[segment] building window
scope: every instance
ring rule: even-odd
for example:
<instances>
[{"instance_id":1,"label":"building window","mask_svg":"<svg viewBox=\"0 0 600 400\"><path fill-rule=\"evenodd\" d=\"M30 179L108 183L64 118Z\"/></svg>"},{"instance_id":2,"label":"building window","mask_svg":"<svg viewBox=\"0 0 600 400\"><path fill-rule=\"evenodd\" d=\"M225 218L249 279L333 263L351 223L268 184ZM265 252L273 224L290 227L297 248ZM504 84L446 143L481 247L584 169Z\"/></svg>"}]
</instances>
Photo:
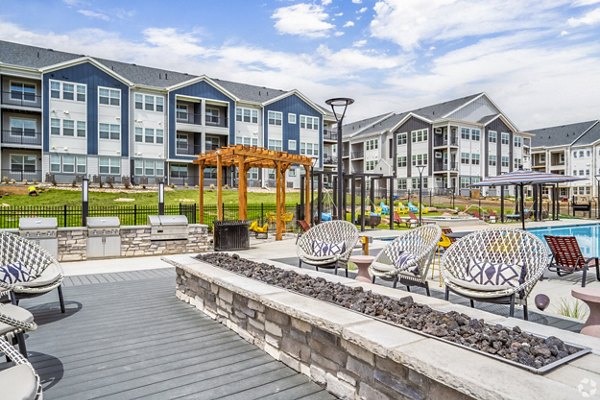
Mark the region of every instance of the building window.
<instances>
[{"instance_id":1,"label":"building window","mask_svg":"<svg viewBox=\"0 0 600 400\"><path fill-rule=\"evenodd\" d=\"M508 145L510 142L510 134L505 132L501 132L501 144L504 145Z\"/></svg>"},{"instance_id":2,"label":"building window","mask_svg":"<svg viewBox=\"0 0 600 400\"><path fill-rule=\"evenodd\" d=\"M461 139L468 140L470 139L470 130L467 128L461 128Z\"/></svg>"},{"instance_id":3,"label":"building window","mask_svg":"<svg viewBox=\"0 0 600 400\"><path fill-rule=\"evenodd\" d=\"M77 121L77 137L86 137L86 122L84 121Z\"/></svg>"},{"instance_id":4,"label":"building window","mask_svg":"<svg viewBox=\"0 0 600 400\"><path fill-rule=\"evenodd\" d=\"M420 178L416 177L417 178L412 178L412 188L415 189L420 189ZM428 186L428 181L427 177L423 177L422 181L423 189L426 189Z\"/></svg>"},{"instance_id":5,"label":"building window","mask_svg":"<svg viewBox=\"0 0 600 400\"><path fill-rule=\"evenodd\" d=\"M247 146L257 146L258 144L258 138L250 137L245 137L237 136L236 139L236 144L241 144Z\"/></svg>"},{"instance_id":6,"label":"building window","mask_svg":"<svg viewBox=\"0 0 600 400\"><path fill-rule=\"evenodd\" d=\"M480 154L474 153L472 153L471 156L471 163L474 165L479 165L480 163Z\"/></svg>"},{"instance_id":7,"label":"building window","mask_svg":"<svg viewBox=\"0 0 600 400\"><path fill-rule=\"evenodd\" d=\"M296 140L288 140L288 150L292 151L296 151L297 149L297 144Z\"/></svg>"},{"instance_id":8,"label":"building window","mask_svg":"<svg viewBox=\"0 0 600 400\"><path fill-rule=\"evenodd\" d=\"M187 122L188 120L188 109L187 105L178 104L176 107L176 117L178 121L183 121Z\"/></svg>"},{"instance_id":9,"label":"building window","mask_svg":"<svg viewBox=\"0 0 600 400\"><path fill-rule=\"evenodd\" d=\"M139 143L143 142L143 128L139 127L135 127L135 142Z\"/></svg>"},{"instance_id":10,"label":"building window","mask_svg":"<svg viewBox=\"0 0 600 400\"><path fill-rule=\"evenodd\" d=\"M491 131L491 129L488 133L488 139L489 143L497 143L497 132L495 131Z\"/></svg>"},{"instance_id":11,"label":"building window","mask_svg":"<svg viewBox=\"0 0 600 400\"><path fill-rule=\"evenodd\" d=\"M427 163L427 153L422 153L424 154L420 154L412 155L412 165L415 166L422 165L426 165Z\"/></svg>"},{"instance_id":12,"label":"building window","mask_svg":"<svg viewBox=\"0 0 600 400\"><path fill-rule=\"evenodd\" d=\"M490 166L496 166L497 164L497 156L495 155L489 155L488 164Z\"/></svg>"},{"instance_id":13,"label":"building window","mask_svg":"<svg viewBox=\"0 0 600 400\"><path fill-rule=\"evenodd\" d=\"M144 138L144 142L147 143L154 143L154 129L150 128L145 128L144 131L145 133Z\"/></svg>"},{"instance_id":14,"label":"building window","mask_svg":"<svg viewBox=\"0 0 600 400\"><path fill-rule=\"evenodd\" d=\"M18 82L14 82L10 81L10 99L22 101L27 102L36 102L36 85L31 83Z\"/></svg>"},{"instance_id":15,"label":"building window","mask_svg":"<svg viewBox=\"0 0 600 400\"><path fill-rule=\"evenodd\" d=\"M507 156L501 156L501 166L504 167L509 167L509 157Z\"/></svg>"},{"instance_id":16,"label":"building window","mask_svg":"<svg viewBox=\"0 0 600 400\"><path fill-rule=\"evenodd\" d=\"M319 128L319 119L318 117L314 117L301 115L300 118L300 128L314 130L318 130Z\"/></svg>"},{"instance_id":17,"label":"building window","mask_svg":"<svg viewBox=\"0 0 600 400\"><path fill-rule=\"evenodd\" d=\"M518 169L522 167L522 159L520 158L516 158L512 161L514 161L513 166L514 169Z\"/></svg>"},{"instance_id":18,"label":"building window","mask_svg":"<svg viewBox=\"0 0 600 400\"><path fill-rule=\"evenodd\" d=\"M258 123L258 111L259 110L246 108L238 107L236 109L236 121L242 122L253 123L255 124Z\"/></svg>"},{"instance_id":19,"label":"building window","mask_svg":"<svg viewBox=\"0 0 600 400\"><path fill-rule=\"evenodd\" d=\"M99 157L99 170L100 174L111 175L120 175L120 166L121 162L120 158L116 157Z\"/></svg>"},{"instance_id":20,"label":"building window","mask_svg":"<svg viewBox=\"0 0 600 400\"><path fill-rule=\"evenodd\" d=\"M75 133L75 122L72 120L63 119L63 136L68 136L73 137Z\"/></svg>"},{"instance_id":21,"label":"building window","mask_svg":"<svg viewBox=\"0 0 600 400\"><path fill-rule=\"evenodd\" d=\"M182 151L184 152L188 150L188 135L184 134L177 134L176 139L176 145L177 151Z\"/></svg>"},{"instance_id":22,"label":"building window","mask_svg":"<svg viewBox=\"0 0 600 400\"><path fill-rule=\"evenodd\" d=\"M205 120L207 124L211 124L218 125L220 120L219 114L220 115L219 109L215 108L206 108L205 113Z\"/></svg>"},{"instance_id":23,"label":"building window","mask_svg":"<svg viewBox=\"0 0 600 400\"><path fill-rule=\"evenodd\" d=\"M373 171L375 168L377 164L377 161L375 160L368 160L370 161L366 161L365 166L365 170L368 171Z\"/></svg>"},{"instance_id":24,"label":"building window","mask_svg":"<svg viewBox=\"0 0 600 400\"><path fill-rule=\"evenodd\" d=\"M60 135L61 128L61 124L60 119L52 118L51 119L51 132L50 130L51 135Z\"/></svg>"},{"instance_id":25,"label":"building window","mask_svg":"<svg viewBox=\"0 0 600 400\"><path fill-rule=\"evenodd\" d=\"M407 179L405 178L399 178L397 182L397 188L401 190L406 190L407 188Z\"/></svg>"},{"instance_id":26,"label":"building window","mask_svg":"<svg viewBox=\"0 0 600 400\"><path fill-rule=\"evenodd\" d=\"M273 111L268 111L268 124L270 125L281 126L282 124L282 114L281 112Z\"/></svg>"},{"instance_id":27,"label":"building window","mask_svg":"<svg viewBox=\"0 0 600 400\"><path fill-rule=\"evenodd\" d=\"M411 132L412 140L413 143L427 141L428 130L426 129L422 129L414 131Z\"/></svg>"},{"instance_id":28,"label":"building window","mask_svg":"<svg viewBox=\"0 0 600 400\"><path fill-rule=\"evenodd\" d=\"M480 130L478 129L471 129L471 139L475 141L480 141Z\"/></svg>"},{"instance_id":29,"label":"building window","mask_svg":"<svg viewBox=\"0 0 600 400\"><path fill-rule=\"evenodd\" d=\"M86 172L86 167L87 157L85 156L77 156L76 159L76 172L79 174L85 174Z\"/></svg>"},{"instance_id":30,"label":"building window","mask_svg":"<svg viewBox=\"0 0 600 400\"><path fill-rule=\"evenodd\" d=\"M268 144L268 148L269 150L282 151L282 140L273 139L269 139Z\"/></svg>"},{"instance_id":31,"label":"building window","mask_svg":"<svg viewBox=\"0 0 600 400\"><path fill-rule=\"evenodd\" d=\"M116 124L112 124L100 123L99 126L99 135L100 139L120 140L120 125Z\"/></svg>"},{"instance_id":32,"label":"building window","mask_svg":"<svg viewBox=\"0 0 600 400\"><path fill-rule=\"evenodd\" d=\"M160 177L164 176L163 162L159 160L145 160L136 159L134 162L134 176L153 176Z\"/></svg>"},{"instance_id":33,"label":"building window","mask_svg":"<svg viewBox=\"0 0 600 400\"><path fill-rule=\"evenodd\" d=\"M164 133L163 129L155 129L155 143L158 144L163 144L164 140Z\"/></svg>"},{"instance_id":34,"label":"building window","mask_svg":"<svg viewBox=\"0 0 600 400\"><path fill-rule=\"evenodd\" d=\"M407 133L405 132L401 132L403 133L399 133L397 137L397 145L403 145L407 143Z\"/></svg>"},{"instance_id":35,"label":"building window","mask_svg":"<svg viewBox=\"0 0 600 400\"><path fill-rule=\"evenodd\" d=\"M12 136L25 137L36 137L36 131L37 125L36 120L25 119L19 118L12 118L12 116L9 120L10 128L10 133Z\"/></svg>"},{"instance_id":36,"label":"building window","mask_svg":"<svg viewBox=\"0 0 600 400\"><path fill-rule=\"evenodd\" d=\"M407 165L407 156L398 156L397 160L398 164L398 167L406 167Z\"/></svg>"},{"instance_id":37,"label":"building window","mask_svg":"<svg viewBox=\"0 0 600 400\"><path fill-rule=\"evenodd\" d=\"M11 172L16 172L35 173L36 169L37 157L34 155L12 154L10 157L11 168Z\"/></svg>"},{"instance_id":38,"label":"building window","mask_svg":"<svg viewBox=\"0 0 600 400\"><path fill-rule=\"evenodd\" d=\"M144 98L144 109L147 111L154 111L155 97L151 95L145 95Z\"/></svg>"},{"instance_id":39,"label":"building window","mask_svg":"<svg viewBox=\"0 0 600 400\"><path fill-rule=\"evenodd\" d=\"M518 136L514 136L513 142L514 140L514 146L517 147L522 147L522 137Z\"/></svg>"},{"instance_id":40,"label":"building window","mask_svg":"<svg viewBox=\"0 0 600 400\"><path fill-rule=\"evenodd\" d=\"M159 112L163 112L164 110L164 97L160 96L158 96L155 98L156 106L156 111Z\"/></svg>"},{"instance_id":41,"label":"building window","mask_svg":"<svg viewBox=\"0 0 600 400\"><path fill-rule=\"evenodd\" d=\"M50 157L50 171L53 173L60 173L61 171L61 159L60 155L51 154Z\"/></svg>"},{"instance_id":42,"label":"building window","mask_svg":"<svg viewBox=\"0 0 600 400\"><path fill-rule=\"evenodd\" d=\"M119 89L113 89L100 87L98 88L99 100L99 104L106 105L116 106L120 106L121 92Z\"/></svg>"},{"instance_id":43,"label":"building window","mask_svg":"<svg viewBox=\"0 0 600 400\"><path fill-rule=\"evenodd\" d=\"M367 140L365 146L367 151L368 150L374 150L378 149L379 141L379 139L370 139L372 140Z\"/></svg>"},{"instance_id":44,"label":"building window","mask_svg":"<svg viewBox=\"0 0 600 400\"><path fill-rule=\"evenodd\" d=\"M291 124L296 124L297 115L293 113L288 113L288 123Z\"/></svg>"},{"instance_id":45,"label":"building window","mask_svg":"<svg viewBox=\"0 0 600 400\"><path fill-rule=\"evenodd\" d=\"M82 102L86 102L86 93L87 89L86 85L82 84L77 84L50 80L50 92L51 98L73 101Z\"/></svg>"},{"instance_id":46,"label":"building window","mask_svg":"<svg viewBox=\"0 0 600 400\"><path fill-rule=\"evenodd\" d=\"M469 164L470 160L470 154L468 153L462 152L461 155L461 164Z\"/></svg>"},{"instance_id":47,"label":"building window","mask_svg":"<svg viewBox=\"0 0 600 400\"><path fill-rule=\"evenodd\" d=\"M319 145L316 143L311 143L301 142L300 145L300 154L310 156L318 156L319 154Z\"/></svg>"},{"instance_id":48,"label":"building window","mask_svg":"<svg viewBox=\"0 0 600 400\"><path fill-rule=\"evenodd\" d=\"M136 109L142 110L143 108L143 95L138 93L137 92L134 96L135 108Z\"/></svg>"},{"instance_id":49,"label":"building window","mask_svg":"<svg viewBox=\"0 0 600 400\"><path fill-rule=\"evenodd\" d=\"M187 178L188 176L188 170L187 165L171 165L170 169L170 173L171 177L176 178Z\"/></svg>"}]
</instances>

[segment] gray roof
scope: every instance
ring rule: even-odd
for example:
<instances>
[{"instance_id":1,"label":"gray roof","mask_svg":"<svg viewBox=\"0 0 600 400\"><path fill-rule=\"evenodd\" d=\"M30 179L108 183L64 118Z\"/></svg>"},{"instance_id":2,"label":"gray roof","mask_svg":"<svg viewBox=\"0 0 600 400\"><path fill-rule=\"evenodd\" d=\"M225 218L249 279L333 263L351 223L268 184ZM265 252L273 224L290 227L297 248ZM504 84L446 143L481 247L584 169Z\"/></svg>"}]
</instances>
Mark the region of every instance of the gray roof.
<instances>
[{"instance_id":1,"label":"gray roof","mask_svg":"<svg viewBox=\"0 0 600 400\"><path fill-rule=\"evenodd\" d=\"M577 140L573 145L590 145L600 140L600 121L594 121L596 124Z\"/></svg>"},{"instance_id":2,"label":"gray roof","mask_svg":"<svg viewBox=\"0 0 600 400\"><path fill-rule=\"evenodd\" d=\"M493 114L482 117L480 120L477 121L477 122L484 125L498 117L501 114Z\"/></svg>"},{"instance_id":3,"label":"gray roof","mask_svg":"<svg viewBox=\"0 0 600 400\"><path fill-rule=\"evenodd\" d=\"M534 148L536 142L546 147L550 147L568 145L572 143L576 140L597 121L585 121L587 122L582 122L564 125L531 130L526 131L535 135L534 140Z\"/></svg>"},{"instance_id":4,"label":"gray roof","mask_svg":"<svg viewBox=\"0 0 600 400\"><path fill-rule=\"evenodd\" d=\"M0 63L33 68L38 69L60 63L77 59L87 55L76 54L0 40ZM133 83L161 88L165 88L196 78L197 75L144 66L88 56L95 60ZM217 79L211 79L243 101L262 103L290 92L285 90L276 89ZM319 111L329 115L332 113L319 105Z\"/></svg>"},{"instance_id":5,"label":"gray roof","mask_svg":"<svg viewBox=\"0 0 600 400\"><path fill-rule=\"evenodd\" d=\"M483 93L479 93L471 95L461 98L452 100L445 102L432 105L410 111L413 113L431 120L436 120L453 111L468 102L474 99Z\"/></svg>"},{"instance_id":6,"label":"gray roof","mask_svg":"<svg viewBox=\"0 0 600 400\"><path fill-rule=\"evenodd\" d=\"M343 125L343 136L347 137L355 135L359 131L363 129L371 127L379 120L392 113L381 114L373 117L371 117Z\"/></svg>"},{"instance_id":7,"label":"gray roof","mask_svg":"<svg viewBox=\"0 0 600 400\"><path fill-rule=\"evenodd\" d=\"M374 123L368 128L359 134L358 136L364 136L376 133L380 133L391 129L401 121L408 113L402 113L398 114L393 114L383 120L379 122Z\"/></svg>"}]
</instances>

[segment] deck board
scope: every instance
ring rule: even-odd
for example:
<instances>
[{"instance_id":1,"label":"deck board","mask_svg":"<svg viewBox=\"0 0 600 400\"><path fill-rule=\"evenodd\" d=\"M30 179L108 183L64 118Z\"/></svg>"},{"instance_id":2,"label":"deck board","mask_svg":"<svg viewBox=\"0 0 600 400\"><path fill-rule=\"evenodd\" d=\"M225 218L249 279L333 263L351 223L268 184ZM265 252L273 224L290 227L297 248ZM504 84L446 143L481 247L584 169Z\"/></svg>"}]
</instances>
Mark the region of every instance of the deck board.
<instances>
[{"instance_id":1,"label":"deck board","mask_svg":"<svg viewBox=\"0 0 600 400\"><path fill-rule=\"evenodd\" d=\"M335 398L322 388L242 339L236 334L175 297L175 274L172 268L154 270L66 277L63 288L67 310L65 314L60 313L56 291L37 298L22 300L21 305L32 312L39 329L30 333L27 342L30 360L42 378L45 399L166 399L183 398L206 399L262 399L274 394L287 394L281 398L295 399L320 393L325 400Z\"/></svg>"}]
</instances>

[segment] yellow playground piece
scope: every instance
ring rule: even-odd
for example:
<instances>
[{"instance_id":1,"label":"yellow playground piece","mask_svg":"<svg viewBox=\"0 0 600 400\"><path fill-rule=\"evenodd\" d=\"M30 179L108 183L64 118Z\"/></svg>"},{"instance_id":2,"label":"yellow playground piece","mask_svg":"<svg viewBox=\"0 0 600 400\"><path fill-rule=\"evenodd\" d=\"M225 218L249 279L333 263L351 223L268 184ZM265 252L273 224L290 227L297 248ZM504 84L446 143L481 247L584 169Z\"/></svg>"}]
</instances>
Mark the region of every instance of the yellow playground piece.
<instances>
[{"instance_id":1,"label":"yellow playground piece","mask_svg":"<svg viewBox=\"0 0 600 400\"><path fill-rule=\"evenodd\" d=\"M249 227L249 231L254 232L257 239L261 234L261 237L267 238L268 234L268 223L265 223L262 227L260 226L259 225L257 220L254 220Z\"/></svg>"}]
</instances>

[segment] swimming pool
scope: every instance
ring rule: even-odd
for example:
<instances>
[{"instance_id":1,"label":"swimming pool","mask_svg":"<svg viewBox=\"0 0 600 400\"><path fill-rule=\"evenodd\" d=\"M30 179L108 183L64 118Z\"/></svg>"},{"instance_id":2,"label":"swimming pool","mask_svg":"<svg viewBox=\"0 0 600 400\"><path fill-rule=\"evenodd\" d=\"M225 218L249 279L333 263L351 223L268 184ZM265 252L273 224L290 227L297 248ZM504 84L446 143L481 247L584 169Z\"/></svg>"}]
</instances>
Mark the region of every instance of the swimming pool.
<instances>
[{"instance_id":1,"label":"swimming pool","mask_svg":"<svg viewBox=\"0 0 600 400\"><path fill-rule=\"evenodd\" d=\"M540 228L529 228L527 230L537 236L545 243L544 235L567 236L575 236L582 250L583 255L586 257L596 257L600 256L600 224L588 224L586 225L581 225L559 226Z\"/></svg>"}]
</instances>

